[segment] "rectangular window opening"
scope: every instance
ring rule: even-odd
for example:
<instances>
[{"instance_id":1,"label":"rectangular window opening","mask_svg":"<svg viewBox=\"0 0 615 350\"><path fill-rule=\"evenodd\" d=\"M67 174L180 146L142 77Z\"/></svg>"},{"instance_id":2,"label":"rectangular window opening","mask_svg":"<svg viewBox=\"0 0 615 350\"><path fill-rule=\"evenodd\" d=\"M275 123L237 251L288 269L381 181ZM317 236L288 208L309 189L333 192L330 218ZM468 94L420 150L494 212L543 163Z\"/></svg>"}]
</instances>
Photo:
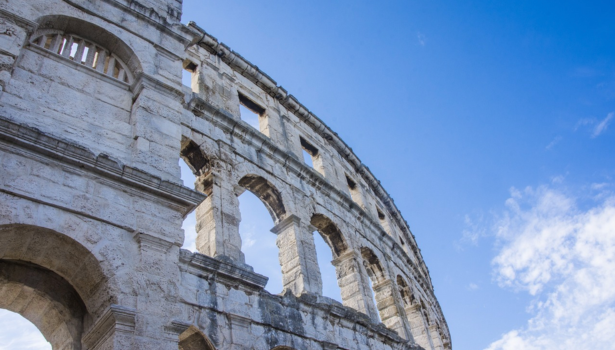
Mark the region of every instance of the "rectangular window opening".
<instances>
[{"instance_id":1,"label":"rectangular window opening","mask_svg":"<svg viewBox=\"0 0 615 350\"><path fill-rule=\"evenodd\" d=\"M317 148L312 145L308 142L302 137L300 137L300 140L301 146L303 150L303 154L304 162L311 167L314 168L314 163L315 157L317 157L319 152Z\"/></svg>"},{"instance_id":2,"label":"rectangular window opening","mask_svg":"<svg viewBox=\"0 0 615 350\"><path fill-rule=\"evenodd\" d=\"M302 151L304 163L313 168L314 168L313 160L311 155L304 149Z\"/></svg>"},{"instance_id":3,"label":"rectangular window opening","mask_svg":"<svg viewBox=\"0 0 615 350\"><path fill-rule=\"evenodd\" d=\"M45 50L46 49L50 49L51 47L52 41L53 43L54 36L45 36L42 38L46 38L44 45Z\"/></svg>"},{"instance_id":4,"label":"rectangular window opening","mask_svg":"<svg viewBox=\"0 0 615 350\"><path fill-rule=\"evenodd\" d=\"M87 60L90 49L90 48L87 44L84 48L84 49L81 60L81 64L85 64Z\"/></svg>"},{"instance_id":5,"label":"rectangular window opening","mask_svg":"<svg viewBox=\"0 0 615 350\"><path fill-rule=\"evenodd\" d=\"M260 124L261 120L265 113L265 109L254 102L241 93L238 93L240 104L240 118L247 123L256 129L262 132Z\"/></svg>"},{"instance_id":6,"label":"rectangular window opening","mask_svg":"<svg viewBox=\"0 0 615 350\"><path fill-rule=\"evenodd\" d=\"M77 50L79 46L79 43L77 42L73 42L70 48L70 51L69 58L74 60L75 56L76 56Z\"/></svg>"},{"instance_id":7,"label":"rectangular window opening","mask_svg":"<svg viewBox=\"0 0 615 350\"><path fill-rule=\"evenodd\" d=\"M182 84L185 86L190 87L193 92L196 92L196 89L194 87L193 80L197 71L197 69L198 65L191 61L187 59L182 63L183 68L182 73Z\"/></svg>"},{"instance_id":8,"label":"rectangular window opening","mask_svg":"<svg viewBox=\"0 0 615 350\"><path fill-rule=\"evenodd\" d=\"M386 218L385 214L378 208L376 208L377 210L377 212L379 220L384 221Z\"/></svg>"},{"instance_id":9,"label":"rectangular window opening","mask_svg":"<svg viewBox=\"0 0 615 350\"><path fill-rule=\"evenodd\" d=\"M317 148L300 136L300 140L301 146L303 150L303 154L304 162L318 172L323 176L325 176L323 162L319 150Z\"/></svg>"}]
</instances>

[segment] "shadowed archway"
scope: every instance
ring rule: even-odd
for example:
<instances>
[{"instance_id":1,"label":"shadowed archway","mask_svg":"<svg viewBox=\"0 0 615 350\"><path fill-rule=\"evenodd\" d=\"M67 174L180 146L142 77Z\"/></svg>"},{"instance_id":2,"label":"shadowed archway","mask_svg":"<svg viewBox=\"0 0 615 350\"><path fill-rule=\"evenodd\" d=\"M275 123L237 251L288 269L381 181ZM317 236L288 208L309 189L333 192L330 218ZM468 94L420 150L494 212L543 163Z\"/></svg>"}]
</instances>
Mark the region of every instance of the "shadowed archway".
<instances>
[{"instance_id":1,"label":"shadowed archway","mask_svg":"<svg viewBox=\"0 0 615 350\"><path fill-rule=\"evenodd\" d=\"M264 203L275 222L276 223L285 217L286 211L280 191L272 184L261 176L251 174L244 177L237 183L242 187L253 193Z\"/></svg>"},{"instance_id":2,"label":"shadowed archway","mask_svg":"<svg viewBox=\"0 0 615 350\"><path fill-rule=\"evenodd\" d=\"M108 293L107 279L97 259L81 244L67 236L52 230L34 226L13 224L0 226L0 307L19 314L35 325L55 350L77 350L81 349L83 331L93 320L92 314L116 301Z\"/></svg>"},{"instance_id":3,"label":"shadowed archway","mask_svg":"<svg viewBox=\"0 0 615 350\"><path fill-rule=\"evenodd\" d=\"M195 327L191 326L179 336L179 342L178 344L179 350L216 350L210 340L201 332Z\"/></svg>"}]
</instances>

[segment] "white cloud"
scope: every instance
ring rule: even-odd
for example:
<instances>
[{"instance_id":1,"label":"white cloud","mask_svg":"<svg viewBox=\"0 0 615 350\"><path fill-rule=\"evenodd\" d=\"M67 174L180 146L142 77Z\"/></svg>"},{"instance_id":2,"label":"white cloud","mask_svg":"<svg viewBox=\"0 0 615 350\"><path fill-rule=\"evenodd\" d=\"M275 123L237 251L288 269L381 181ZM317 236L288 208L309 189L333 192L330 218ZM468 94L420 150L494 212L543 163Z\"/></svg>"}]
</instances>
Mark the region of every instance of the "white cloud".
<instances>
[{"instance_id":1,"label":"white cloud","mask_svg":"<svg viewBox=\"0 0 615 350\"><path fill-rule=\"evenodd\" d=\"M551 187L543 186L538 188L514 189L506 203L507 208L499 217L495 226L498 252L493 261L494 275L500 286L526 292L535 297L529 308L530 318L523 328L510 331L489 346L486 350L539 350L556 349L561 350L612 349L615 342L615 262L615 199L612 195L596 196L585 200L593 201L589 208L582 209L577 206L577 199Z\"/></svg>"},{"instance_id":2,"label":"white cloud","mask_svg":"<svg viewBox=\"0 0 615 350\"><path fill-rule=\"evenodd\" d=\"M0 350L51 350L51 346L45 339L38 329L34 325L24 318L17 314L9 311L0 309Z\"/></svg>"},{"instance_id":3,"label":"white cloud","mask_svg":"<svg viewBox=\"0 0 615 350\"><path fill-rule=\"evenodd\" d=\"M474 283L470 283L467 288L470 291L474 291L479 289L479 286L478 285Z\"/></svg>"},{"instance_id":4,"label":"white cloud","mask_svg":"<svg viewBox=\"0 0 615 350\"><path fill-rule=\"evenodd\" d=\"M607 129L610 122L614 116L615 112L610 112L612 113L609 113L605 119L604 119L597 125L596 126L593 131L592 138L594 138L598 136Z\"/></svg>"}]
</instances>

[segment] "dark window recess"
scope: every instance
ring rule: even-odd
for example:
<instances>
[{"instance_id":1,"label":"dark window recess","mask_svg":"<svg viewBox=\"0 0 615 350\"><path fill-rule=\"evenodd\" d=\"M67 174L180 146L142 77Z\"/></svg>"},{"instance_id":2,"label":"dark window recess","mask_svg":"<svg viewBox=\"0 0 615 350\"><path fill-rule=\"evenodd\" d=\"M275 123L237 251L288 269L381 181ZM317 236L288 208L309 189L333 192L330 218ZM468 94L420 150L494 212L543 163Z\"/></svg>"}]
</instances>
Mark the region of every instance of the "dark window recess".
<instances>
[{"instance_id":1,"label":"dark window recess","mask_svg":"<svg viewBox=\"0 0 615 350\"><path fill-rule=\"evenodd\" d=\"M302 137L300 137L300 142L303 149L313 157L315 157L317 156L319 152L317 148L312 145L308 142Z\"/></svg>"},{"instance_id":2,"label":"dark window recess","mask_svg":"<svg viewBox=\"0 0 615 350\"><path fill-rule=\"evenodd\" d=\"M350 177L346 176L346 178L348 186L351 190L355 190L357 186L356 182L353 181Z\"/></svg>"},{"instance_id":3,"label":"dark window recess","mask_svg":"<svg viewBox=\"0 0 615 350\"><path fill-rule=\"evenodd\" d=\"M197 64L193 63L192 61L186 60L183 63L183 68L187 71L191 73L195 73L197 68Z\"/></svg>"},{"instance_id":4,"label":"dark window recess","mask_svg":"<svg viewBox=\"0 0 615 350\"><path fill-rule=\"evenodd\" d=\"M378 218L381 220L385 220L386 218L385 214L378 208L377 209Z\"/></svg>"},{"instance_id":5,"label":"dark window recess","mask_svg":"<svg viewBox=\"0 0 615 350\"><path fill-rule=\"evenodd\" d=\"M241 104L253 112L261 116L265 113L265 109L260 106L252 101L241 93L238 93L239 100Z\"/></svg>"}]
</instances>

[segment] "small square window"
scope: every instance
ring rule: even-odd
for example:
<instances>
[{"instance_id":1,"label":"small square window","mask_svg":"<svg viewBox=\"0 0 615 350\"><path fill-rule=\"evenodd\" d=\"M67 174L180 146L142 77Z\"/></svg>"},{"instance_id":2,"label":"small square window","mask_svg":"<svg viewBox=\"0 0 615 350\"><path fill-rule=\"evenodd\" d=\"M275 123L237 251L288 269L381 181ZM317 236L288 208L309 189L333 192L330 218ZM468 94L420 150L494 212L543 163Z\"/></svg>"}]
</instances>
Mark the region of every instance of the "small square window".
<instances>
[{"instance_id":1,"label":"small square window","mask_svg":"<svg viewBox=\"0 0 615 350\"><path fill-rule=\"evenodd\" d=\"M314 146L302 137L300 137L301 146L303 150L303 154L304 162L316 170L324 176L324 168L319 150Z\"/></svg>"}]
</instances>

